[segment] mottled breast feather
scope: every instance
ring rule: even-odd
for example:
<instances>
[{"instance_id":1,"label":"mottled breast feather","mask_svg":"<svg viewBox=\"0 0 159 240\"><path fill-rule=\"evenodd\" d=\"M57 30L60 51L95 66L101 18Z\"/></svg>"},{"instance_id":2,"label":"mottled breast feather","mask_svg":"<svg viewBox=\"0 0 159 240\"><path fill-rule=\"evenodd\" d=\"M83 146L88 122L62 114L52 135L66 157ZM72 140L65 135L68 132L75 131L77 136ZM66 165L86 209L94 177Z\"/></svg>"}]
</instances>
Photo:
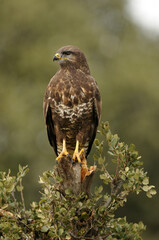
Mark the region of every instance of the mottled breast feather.
<instances>
[{"instance_id":1,"label":"mottled breast feather","mask_svg":"<svg viewBox=\"0 0 159 240\"><path fill-rule=\"evenodd\" d=\"M61 67L57 73L53 76L49 83L45 93L44 102L44 115L47 129L48 137L50 143L54 150L57 156L62 150L62 142L64 137L66 140L67 151L72 155L76 144L76 140L79 140L80 145L80 149L84 148L86 152L86 157L87 157L91 149L94 139L96 135L98 125L101 114L101 99L98 87L96 82L92 76L90 75L89 68L84 55L79 49L71 46L67 46L60 49L71 49L74 54L72 58L74 57L74 63L70 62L62 63ZM57 52L62 52L63 50Z\"/></svg>"}]
</instances>

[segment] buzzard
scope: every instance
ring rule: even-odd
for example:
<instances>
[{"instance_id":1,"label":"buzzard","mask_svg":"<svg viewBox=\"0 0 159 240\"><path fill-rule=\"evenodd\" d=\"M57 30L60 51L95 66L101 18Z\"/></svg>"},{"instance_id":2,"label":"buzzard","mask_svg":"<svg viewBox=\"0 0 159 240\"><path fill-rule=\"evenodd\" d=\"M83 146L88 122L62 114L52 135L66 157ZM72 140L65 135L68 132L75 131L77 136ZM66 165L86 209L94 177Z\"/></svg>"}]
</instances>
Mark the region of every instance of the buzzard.
<instances>
[{"instance_id":1,"label":"buzzard","mask_svg":"<svg viewBox=\"0 0 159 240\"><path fill-rule=\"evenodd\" d=\"M80 157L81 153L85 153L85 157L87 158L92 146L96 134L101 112L101 99L99 90L95 79L91 76L88 64L85 56L79 48L70 45L59 48L52 61L56 61L60 64L60 68L57 72L51 79L46 90L44 98L44 114L47 130L48 137L50 144L53 148L57 156L57 160L64 156L70 155L74 161L81 161Z\"/></svg>"}]
</instances>

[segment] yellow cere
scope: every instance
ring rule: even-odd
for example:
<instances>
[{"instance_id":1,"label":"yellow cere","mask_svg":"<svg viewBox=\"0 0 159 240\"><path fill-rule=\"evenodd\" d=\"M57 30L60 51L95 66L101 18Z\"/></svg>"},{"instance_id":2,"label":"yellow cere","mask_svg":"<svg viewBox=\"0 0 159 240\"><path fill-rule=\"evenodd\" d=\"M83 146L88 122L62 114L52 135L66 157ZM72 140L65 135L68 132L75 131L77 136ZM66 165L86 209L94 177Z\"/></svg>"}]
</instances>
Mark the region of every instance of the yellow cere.
<instances>
[{"instance_id":1,"label":"yellow cere","mask_svg":"<svg viewBox=\"0 0 159 240\"><path fill-rule=\"evenodd\" d=\"M61 58L59 54L60 53L56 53L55 55L57 58Z\"/></svg>"}]
</instances>

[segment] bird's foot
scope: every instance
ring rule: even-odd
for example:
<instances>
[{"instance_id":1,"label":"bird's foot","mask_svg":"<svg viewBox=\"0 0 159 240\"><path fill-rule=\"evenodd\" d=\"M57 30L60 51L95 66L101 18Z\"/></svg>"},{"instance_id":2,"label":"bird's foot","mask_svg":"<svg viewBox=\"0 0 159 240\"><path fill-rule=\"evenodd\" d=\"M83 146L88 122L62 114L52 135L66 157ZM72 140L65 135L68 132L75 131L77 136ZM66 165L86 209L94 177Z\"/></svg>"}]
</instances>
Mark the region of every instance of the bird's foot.
<instances>
[{"instance_id":1,"label":"bird's foot","mask_svg":"<svg viewBox=\"0 0 159 240\"><path fill-rule=\"evenodd\" d=\"M72 160L73 158L73 162L79 161L77 162L81 163L81 161L80 154L77 152L78 153L74 152L73 156Z\"/></svg>"},{"instance_id":2,"label":"bird's foot","mask_svg":"<svg viewBox=\"0 0 159 240\"><path fill-rule=\"evenodd\" d=\"M73 157L73 162L79 161L77 162L81 163L82 160L85 152L84 148L83 150L82 148L80 152L76 151L74 152Z\"/></svg>"},{"instance_id":3,"label":"bird's foot","mask_svg":"<svg viewBox=\"0 0 159 240\"><path fill-rule=\"evenodd\" d=\"M63 157L69 156L69 153L66 151L62 151L58 156L56 159L56 161L58 161Z\"/></svg>"},{"instance_id":4,"label":"bird's foot","mask_svg":"<svg viewBox=\"0 0 159 240\"><path fill-rule=\"evenodd\" d=\"M87 165L83 165L81 169L81 182L83 182L85 178L92 174L94 172L95 172L97 167L96 166L92 166L89 168L88 169Z\"/></svg>"},{"instance_id":5,"label":"bird's foot","mask_svg":"<svg viewBox=\"0 0 159 240\"><path fill-rule=\"evenodd\" d=\"M85 152L84 148L82 148L79 154L81 155L86 153Z\"/></svg>"}]
</instances>

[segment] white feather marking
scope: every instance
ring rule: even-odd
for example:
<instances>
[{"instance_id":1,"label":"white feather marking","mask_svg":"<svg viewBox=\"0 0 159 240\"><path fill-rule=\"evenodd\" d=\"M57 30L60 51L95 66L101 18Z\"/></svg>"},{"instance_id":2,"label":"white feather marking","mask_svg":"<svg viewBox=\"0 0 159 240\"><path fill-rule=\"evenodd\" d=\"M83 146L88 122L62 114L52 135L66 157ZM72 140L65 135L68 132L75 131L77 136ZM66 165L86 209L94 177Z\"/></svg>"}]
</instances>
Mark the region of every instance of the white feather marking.
<instances>
[{"instance_id":1,"label":"white feather marking","mask_svg":"<svg viewBox=\"0 0 159 240\"><path fill-rule=\"evenodd\" d=\"M91 112L92 110L92 102L91 98L90 101L86 103L82 103L77 105L74 105L72 108L65 105L63 103L57 104L54 99L51 100L54 102L55 106L54 110L57 112L60 117L68 119L72 122L73 122L77 115L77 117L78 117L82 116L83 112ZM72 99L75 97L71 95L71 99Z\"/></svg>"}]
</instances>

